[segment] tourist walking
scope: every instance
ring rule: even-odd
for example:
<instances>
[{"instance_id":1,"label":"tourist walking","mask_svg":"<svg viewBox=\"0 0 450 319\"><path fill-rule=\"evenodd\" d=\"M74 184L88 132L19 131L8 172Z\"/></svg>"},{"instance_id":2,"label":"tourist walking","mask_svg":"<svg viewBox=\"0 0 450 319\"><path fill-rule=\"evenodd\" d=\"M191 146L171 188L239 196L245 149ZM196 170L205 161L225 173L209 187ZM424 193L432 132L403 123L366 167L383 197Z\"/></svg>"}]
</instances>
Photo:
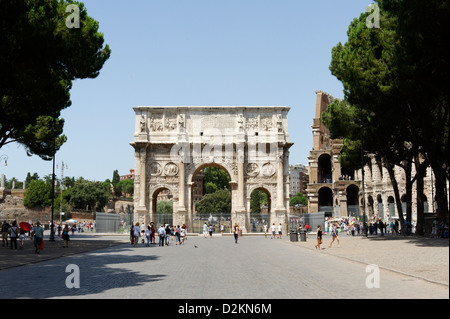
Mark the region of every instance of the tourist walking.
<instances>
[{"instance_id":1,"label":"tourist walking","mask_svg":"<svg viewBox=\"0 0 450 319\"><path fill-rule=\"evenodd\" d=\"M19 228L17 227L17 223L15 220L12 224L12 225L10 228L10 239L11 243L10 247L12 251L13 247L13 244L14 246L17 251L18 247L17 244L17 240L19 236Z\"/></svg>"},{"instance_id":2,"label":"tourist walking","mask_svg":"<svg viewBox=\"0 0 450 319\"><path fill-rule=\"evenodd\" d=\"M236 222L233 228L233 232L236 245L237 244L239 235L239 227L237 223Z\"/></svg>"},{"instance_id":3,"label":"tourist walking","mask_svg":"<svg viewBox=\"0 0 450 319\"><path fill-rule=\"evenodd\" d=\"M337 225L336 224L332 225L334 224L331 225L331 229L330 231L332 236L332 240L329 246L330 249L332 245L335 240L337 240L338 249L340 246L340 242L339 238Z\"/></svg>"},{"instance_id":4,"label":"tourist walking","mask_svg":"<svg viewBox=\"0 0 450 319\"><path fill-rule=\"evenodd\" d=\"M177 246L179 242L181 245L181 229L179 225L177 225L175 234L176 240L175 238L176 244Z\"/></svg>"},{"instance_id":5,"label":"tourist walking","mask_svg":"<svg viewBox=\"0 0 450 319\"><path fill-rule=\"evenodd\" d=\"M271 227L271 233L272 231L271 239L274 239L275 238L276 228L275 223L273 223L273 225Z\"/></svg>"},{"instance_id":6,"label":"tourist walking","mask_svg":"<svg viewBox=\"0 0 450 319\"><path fill-rule=\"evenodd\" d=\"M162 224L158 230L159 240L159 246L164 246L164 241L166 233L165 234L165 229L163 225Z\"/></svg>"},{"instance_id":7,"label":"tourist walking","mask_svg":"<svg viewBox=\"0 0 450 319\"><path fill-rule=\"evenodd\" d=\"M137 246L139 240L140 234L140 230L139 223L136 223L134 227L133 228L133 239L134 247L138 247Z\"/></svg>"},{"instance_id":8,"label":"tourist walking","mask_svg":"<svg viewBox=\"0 0 450 319\"><path fill-rule=\"evenodd\" d=\"M5 243L7 248L8 246L8 238L10 225L5 221L4 221L1 228L2 236L3 247L5 247Z\"/></svg>"},{"instance_id":9,"label":"tourist walking","mask_svg":"<svg viewBox=\"0 0 450 319\"><path fill-rule=\"evenodd\" d=\"M151 233L151 229L150 225L148 225L146 230L145 231L145 235L147 240L146 247L150 247Z\"/></svg>"},{"instance_id":10,"label":"tourist walking","mask_svg":"<svg viewBox=\"0 0 450 319\"><path fill-rule=\"evenodd\" d=\"M19 228L19 239L20 243L19 248L22 249L23 249L24 244L25 240L25 235L26 233L25 229L21 228Z\"/></svg>"},{"instance_id":11,"label":"tourist walking","mask_svg":"<svg viewBox=\"0 0 450 319\"><path fill-rule=\"evenodd\" d=\"M152 244L156 244L155 235L156 237L156 228L154 226L154 222L151 222L150 224L151 232L150 243Z\"/></svg>"},{"instance_id":12,"label":"tourist walking","mask_svg":"<svg viewBox=\"0 0 450 319\"><path fill-rule=\"evenodd\" d=\"M68 243L70 239L69 231L70 231L68 224L67 223L62 231L61 239L62 237L64 244L63 243L63 248L68 248Z\"/></svg>"},{"instance_id":13,"label":"tourist walking","mask_svg":"<svg viewBox=\"0 0 450 319\"><path fill-rule=\"evenodd\" d=\"M211 225L210 224L208 229L209 235L209 237L212 238L213 230L213 226Z\"/></svg>"},{"instance_id":14,"label":"tourist walking","mask_svg":"<svg viewBox=\"0 0 450 319\"><path fill-rule=\"evenodd\" d=\"M225 224L221 224L220 227L221 234L223 237L224 225Z\"/></svg>"},{"instance_id":15,"label":"tourist walking","mask_svg":"<svg viewBox=\"0 0 450 319\"><path fill-rule=\"evenodd\" d=\"M282 226L281 222L278 226L278 238L281 239L282 237Z\"/></svg>"},{"instance_id":16,"label":"tourist walking","mask_svg":"<svg viewBox=\"0 0 450 319\"><path fill-rule=\"evenodd\" d=\"M186 233L186 228L184 228L182 227L180 231L181 232L180 235L180 245L184 244L184 240L185 242L187 235L186 237L187 231ZM183 226L185 226L184 224Z\"/></svg>"},{"instance_id":17,"label":"tourist walking","mask_svg":"<svg viewBox=\"0 0 450 319\"><path fill-rule=\"evenodd\" d=\"M318 225L317 231L316 234L317 245L316 243L315 248L320 250L321 249L320 245L323 243L322 236L322 230L321 225Z\"/></svg>"},{"instance_id":18,"label":"tourist walking","mask_svg":"<svg viewBox=\"0 0 450 319\"><path fill-rule=\"evenodd\" d=\"M171 233L171 229L169 225L167 225L165 229L165 242L167 246L169 245L169 241Z\"/></svg>"},{"instance_id":19,"label":"tourist walking","mask_svg":"<svg viewBox=\"0 0 450 319\"><path fill-rule=\"evenodd\" d=\"M204 238L207 238L208 231L208 227L206 223L203 225L203 232Z\"/></svg>"},{"instance_id":20,"label":"tourist walking","mask_svg":"<svg viewBox=\"0 0 450 319\"><path fill-rule=\"evenodd\" d=\"M41 244L43 240L44 232L44 228L41 226L39 221L37 221L36 224L36 226L34 226L32 231L34 244L35 248L35 253L38 254L41 247Z\"/></svg>"},{"instance_id":21,"label":"tourist walking","mask_svg":"<svg viewBox=\"0 0 450 319\"><path fill-rule=\"evenodd\" d=\"M265 222L263 228L264 226L264 230L265 238L267 238L267 233L268 227L266 223Z\"/></svg>"}]
</instances>

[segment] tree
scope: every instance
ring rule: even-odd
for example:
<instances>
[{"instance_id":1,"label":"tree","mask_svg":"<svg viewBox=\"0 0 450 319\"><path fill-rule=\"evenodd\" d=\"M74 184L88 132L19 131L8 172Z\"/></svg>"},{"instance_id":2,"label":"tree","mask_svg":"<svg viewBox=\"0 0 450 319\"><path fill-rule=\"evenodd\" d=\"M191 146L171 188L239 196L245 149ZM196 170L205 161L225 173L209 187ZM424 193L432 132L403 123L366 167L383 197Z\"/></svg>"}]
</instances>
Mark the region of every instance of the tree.
<instances>
[{"instance_id":1,"label":"tree","mask_svg":"<svg viewBox=\"0 0 450 319\"><path fill-rule=\"evenodd\" d=\"M26 190L24 196L24 206L29 207L50 207L52 203L51 200L51 196L53 189L51 183L47 183L42 180L32 180Z\"/></svg>"},{"instance_id":2,"label":"tree","mask_svg":"<svg viewBox=\"0 0 450 319\"><path fill-rule=\"evenodd\" d=\"M119 182L118 182L115 188L120 194L125 194L125 196L130 195L131 197L134 193L134 181L132 180L123 180Z\"/></svg>"},{"instance_id":3,"label":"tree","mask_svg":"<svg viewBox=\"0 0 450 319\"><path fill-rule=\"evenodd\" d=\"M290 201L290 206L295 207L293 206L299 205L306 206L308 205L308 201L307 197L300 193L297 193L297 195L291 198Z\"/></svg>"},{"instance_id":4,"label":"tree","mask_svg":"<svg viewBox=\"0 0 450 319\"><path fill-rule=\"evenodd\" d=\"M211 166L204 169L204 176L203 180L204 190L204 194L207 193L206 189L206 185L209 183L216 185L217 189L220 190L226 189L230 189L229 182L230 182L230 178L226 171L220 168Z\"/></svg>"},{"instance_id":5,"label":"tree","mask_svg":"<svg viewBox=\"0 0 450 319\"><path fill-rule=\"evenodd\" d=\"M260 214L261 210L261 205L266 204L267 204L267 197L266 193L262 191L257 189L252 192L250 196L250 205L251 213L252 215L256 215Z\"/></svg>"},{"instance_id":6,"label":"tree","mask_svg":"<svg viewBox=\"0 0 450 319\"><path fill-rule=\"evenodd\" d=\"M199 201L195 204L195 208L198 214L205 214L209 215L210 214L214 215L223 214L227 214L231 213L231 192L225 189L221 189L214 193L207 194Z\"/></svg>"},{"instance_id":7,"label":"tree","mask_svg":"<svg viewBox=\"0 0 450 319\"><path fill-rule=\"evenodd\" d=\"M105 187L102 182L83 181L78 183L72 188L70 190L70 203L74 208L90 210L99 210L101 211L108 201L110 197L109 191Z\"/></svg>"},{"instance_id":8,"label":"tree","mask_svg":"<svg viewBox=\"0 0 450 319\"><path fill-rule=\"evenodd\" d=\"M48 161L67 139L63 134L64 119L59 119L62 110L70 106L70 90L75 79L96 78L111 53L109 46L104 46L103 34L98 32L98 22L88 16L84 4L71 0L57 0L53 1L41 0L1 0L0 5L0 70L2 70L0 80L0 150L4 145L14 142L23 145L29 155L34 154ZM66 23L69 14L65 12L69 4L76 5L79 10L80 28L69 28Z\"/></svg>"},{"instance_id":9,"label":"tree","mask_svg":"<svg viewBox=\"0 0 450 319\"><path fill-rule=\"evenodd\" d=\"M113 173L112 184L114 188L114 195L117 196L121 196L121 191L117 186L120 181L120 176L118 172L118 170L114 170Z\"/></svg>"},{"instance_id":10,"label":"tree","mask_svg":"<svg viewBox=\"0 0 450 319\"><path fill-rule=\"evenodd\" d=\"M171 200L169 201L158 201L157 204L157 214L164 214L168 215L173 213L173 201Z\"/></svg>"}]
</instances>

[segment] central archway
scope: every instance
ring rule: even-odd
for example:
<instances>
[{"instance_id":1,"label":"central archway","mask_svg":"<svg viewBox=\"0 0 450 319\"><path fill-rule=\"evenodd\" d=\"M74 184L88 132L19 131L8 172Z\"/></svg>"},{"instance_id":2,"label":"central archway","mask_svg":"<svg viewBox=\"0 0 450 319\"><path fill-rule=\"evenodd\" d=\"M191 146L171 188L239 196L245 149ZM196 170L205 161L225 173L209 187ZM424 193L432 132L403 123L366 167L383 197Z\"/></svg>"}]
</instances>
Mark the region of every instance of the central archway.
<instances>
[{"instance_id":1,"label":"central archway","mask_svg":"<svg viewBox=\"0 0 450 319\"><path fill-rule=\"evenodd\" d=\"M187 199L189 203L188 212L191 221L191 232L196 233L202 233L204 223L212 227L213 234L219 232L223 224L228 230L231 229L231 213L232 209L231 192L231 187L229 184L231 181L231 176L224 166L214 163L207 164L205 163L196 168L194 172L188 175L189 186Z\"/></svg>"}]
</instances>

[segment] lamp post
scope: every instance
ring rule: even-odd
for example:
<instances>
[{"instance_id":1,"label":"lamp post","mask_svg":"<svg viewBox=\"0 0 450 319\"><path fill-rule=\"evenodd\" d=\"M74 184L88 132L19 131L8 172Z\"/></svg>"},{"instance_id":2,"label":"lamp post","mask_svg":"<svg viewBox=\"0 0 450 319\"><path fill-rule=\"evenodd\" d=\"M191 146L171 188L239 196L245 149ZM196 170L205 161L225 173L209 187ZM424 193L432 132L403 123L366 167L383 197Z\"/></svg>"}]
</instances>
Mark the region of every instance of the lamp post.
<instances>
[{"instance_id":1,"label":"lamp post","mask_svg":"<svg viewBox=\"0 0 450 319\"><path fill-rule=\"evenodd\" d=\"M60 226L61 224L61 215L63 215L62 208L63 186L62 182L63 184L64 169L68 169L67 163L66 165L62 160L61 167L61 171L60 190ZM58 163L56 166L57 170L58 168Z\"/></svg>"}]
</instances>

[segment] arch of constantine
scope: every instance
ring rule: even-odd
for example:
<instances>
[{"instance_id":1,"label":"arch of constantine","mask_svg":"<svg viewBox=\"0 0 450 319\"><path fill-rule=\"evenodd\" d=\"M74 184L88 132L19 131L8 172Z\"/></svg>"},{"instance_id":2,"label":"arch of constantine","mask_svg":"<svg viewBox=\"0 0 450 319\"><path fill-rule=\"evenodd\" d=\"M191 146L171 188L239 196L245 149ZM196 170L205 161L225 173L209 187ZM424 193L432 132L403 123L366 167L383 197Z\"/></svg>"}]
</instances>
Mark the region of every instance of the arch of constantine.
<instances>
[{"instance_id":1,"label":"arch of constantine","mask_svg":"<svg viewBox=\"0 0 450 319\"><path fill-rule=\"evenodd\" d=\"M289 149L293 144L289 142L288 125L288 113L291 108L280 106L215 106L211 107L201 106L143 106L134 108L135 114L135 125L134 140L131 144L134 149L135 167L134 222L147 223L155 220L156 208L156 195L163 189L168 189L173 196L173 224L178 225L186 224L191 229L194 216L193 207L193 189L195 185L194 176L201 170L210 166L222 168L230 176L231 202L231 214L232 224L237 223L245 234L250 230L250 196L253 190L263 190L268 196L271 204L269 208L269 223L282 224L284 233L287 233L289 208Z\"/></svg>"}]
</instances>

